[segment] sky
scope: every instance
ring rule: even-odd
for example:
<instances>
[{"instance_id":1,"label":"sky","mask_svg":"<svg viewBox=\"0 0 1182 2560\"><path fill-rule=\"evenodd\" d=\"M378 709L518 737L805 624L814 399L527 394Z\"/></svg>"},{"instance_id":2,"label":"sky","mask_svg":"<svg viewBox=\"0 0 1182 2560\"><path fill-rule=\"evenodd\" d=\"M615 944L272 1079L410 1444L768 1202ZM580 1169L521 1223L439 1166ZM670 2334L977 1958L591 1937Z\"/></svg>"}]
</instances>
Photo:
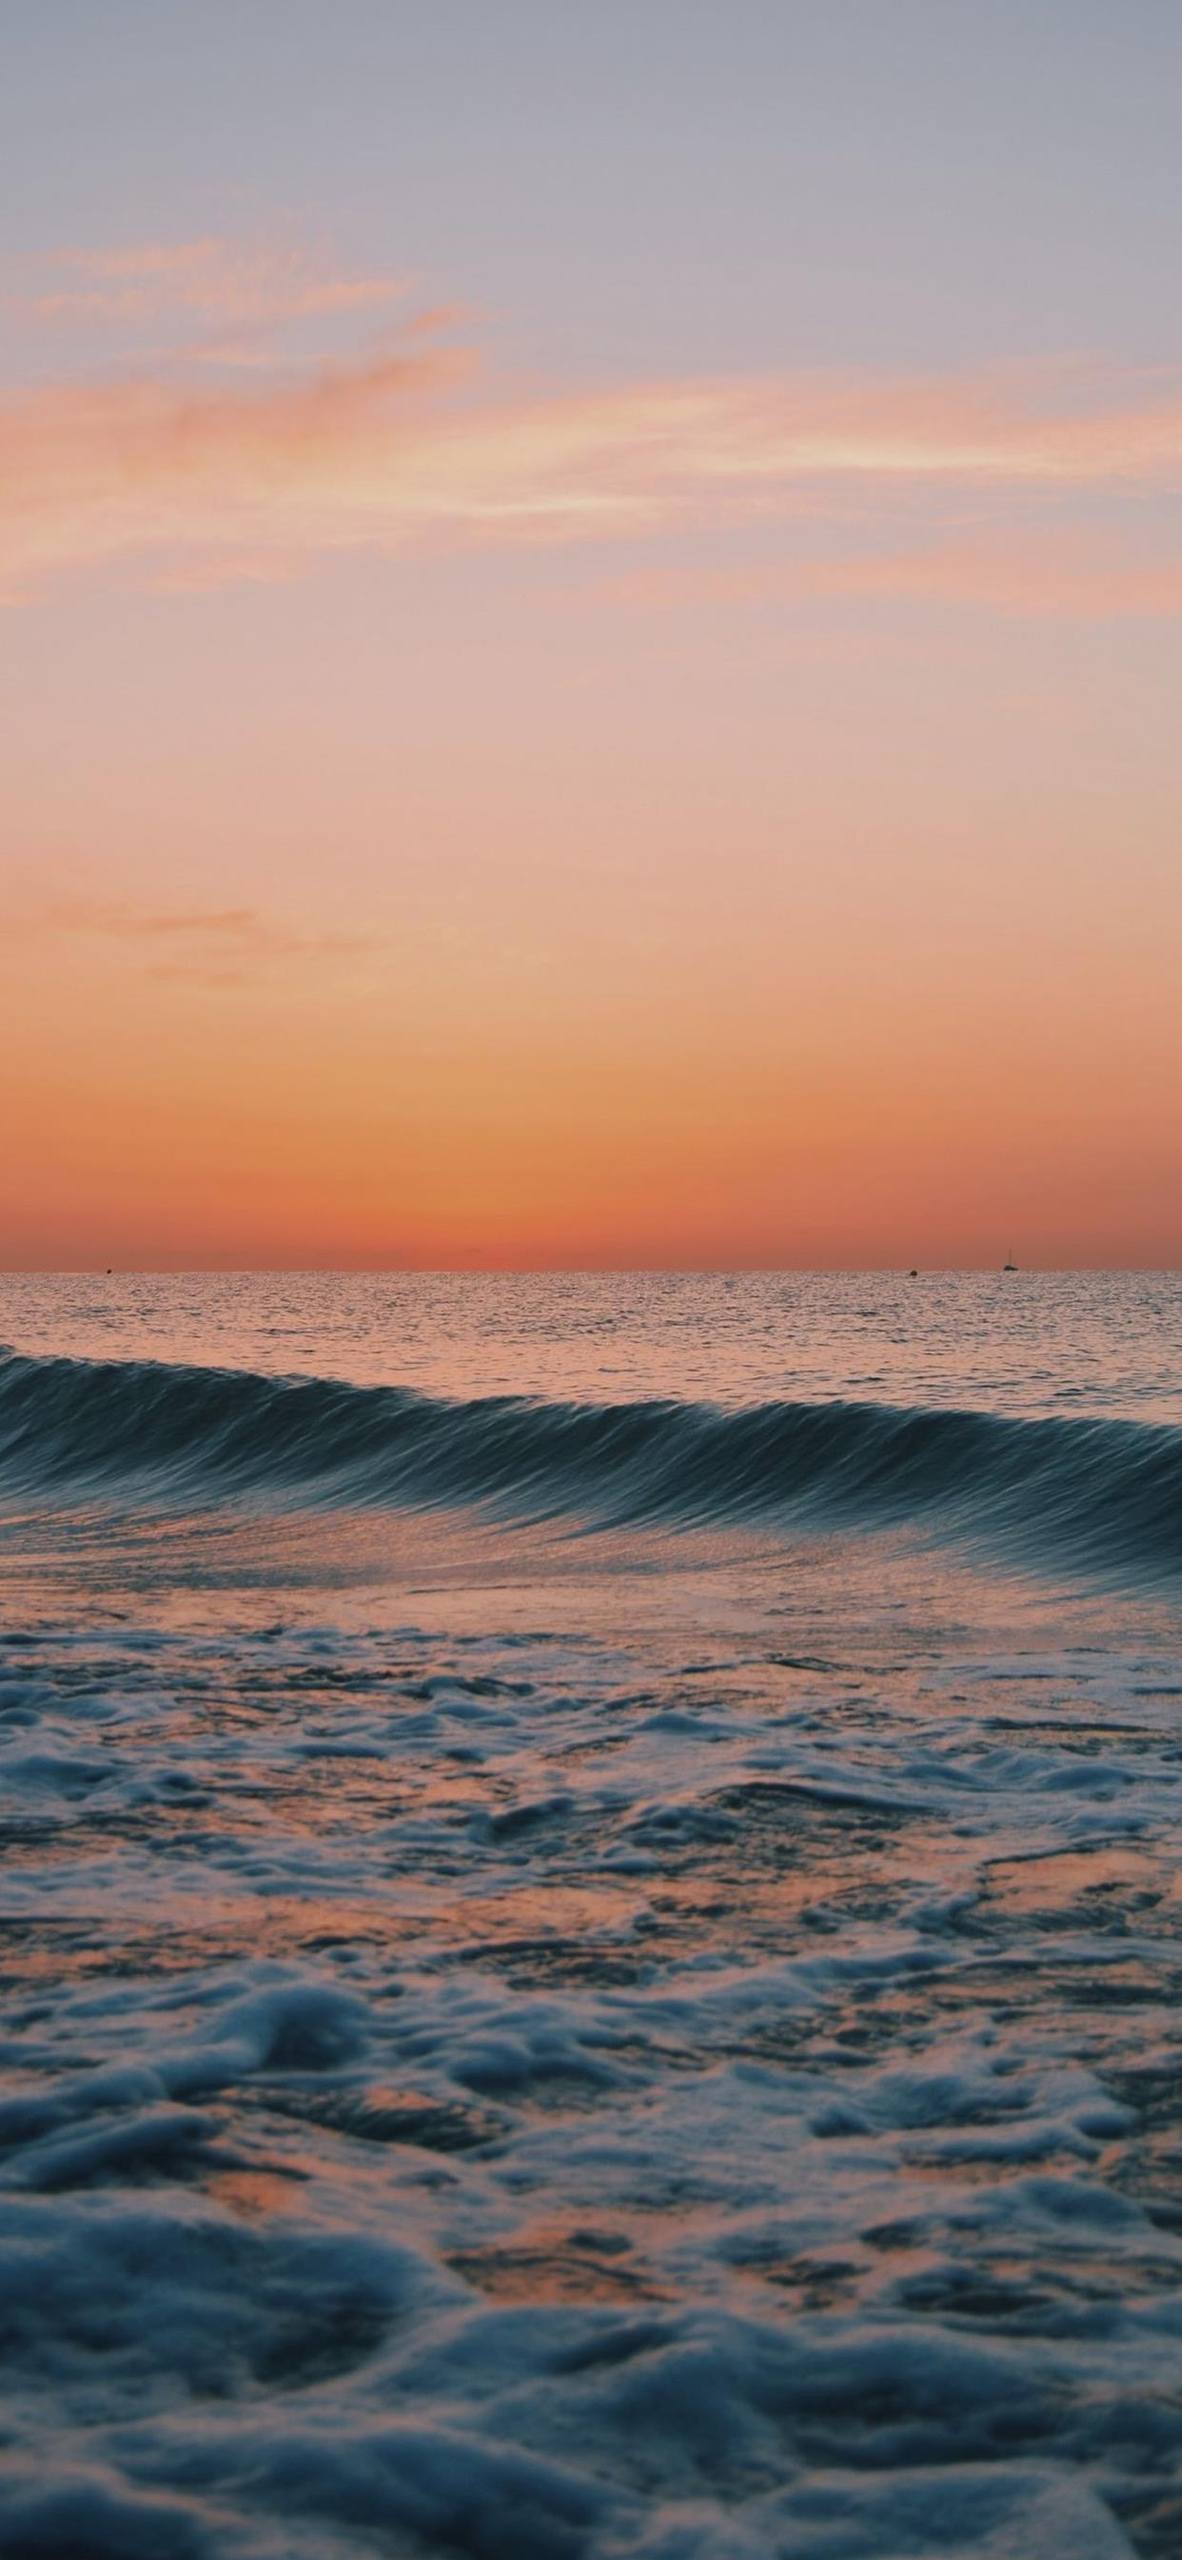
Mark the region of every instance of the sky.
<instances>
[{"instance_id":1,"label":"sky","mask_svg":"<svg viewBox=\"0 0 1182 2560\"><path fill-rule=\"evenodd\" d=\"M1170 0L608 0L594 10L534 0L50 1L0 13L0 992L4 1023L0 1262L11 1267L539 1266L1174 1265L1182 1261L1182 342L1177 285L1182 14Z\"/></svg>"}]
</instances>

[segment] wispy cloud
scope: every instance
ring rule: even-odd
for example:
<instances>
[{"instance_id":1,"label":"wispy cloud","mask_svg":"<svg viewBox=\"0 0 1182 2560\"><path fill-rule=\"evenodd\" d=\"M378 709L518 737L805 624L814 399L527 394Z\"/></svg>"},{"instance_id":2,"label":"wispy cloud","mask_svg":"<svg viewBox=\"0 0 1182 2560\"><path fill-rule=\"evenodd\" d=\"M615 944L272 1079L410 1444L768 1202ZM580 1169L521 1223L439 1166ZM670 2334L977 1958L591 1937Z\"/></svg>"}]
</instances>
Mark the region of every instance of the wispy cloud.
<instances>
[{"instance_id":1,"label":"wispy cloud","mask_svg":"<svg viewBox=\"0 0 1182 2560\"><path fill-rule=\"evenodd\" d=\"M1107 538L1032 534L919 547L879 557L828 564L818 574L817 587L828 594L970 604L1017 617L1173 617L1182 613L1182 554L1149 561Z\"/></svg>"},{"instance_id":2,"label":"wispy cloud","mask_svg":"<svg viewBox=\"0 0 1182 2560\"><path fill-rule=\"evenodd\" d=\"M277 371L251 382L195 382L164 369L33 389L0 406L0 582L11 596L52 573L124 560L176 586L286 573L315 556L354 548L392 555L415 546L589 542L764 521L808 505L820 517L841 486L880 506L898 492L1003 491L1057 500L1079 491L1164 492L1182 482L1182 370L1087 374L1076 368L910 379L869 372L627 382L574 392L493 391L468 358L411 331L397 348L350 361ZM265 286L225 281L216 266L180 288L244 308ZM94 290L173 290L169 268L103 281ZM377 279L317 287L294 276L288 304L319 291L368 292Z\"/></svg>"},{"instance_id":3,"label":"wispy cloud","mask_svg":"<svg viewBox=\"0 0 1182 2560\"><path fill-rule=\"evenodd\" d=\"M17 298L39 319L58 322L87 322L122 328L189 321L229 329L270 329L297 320L389 307L409 290L406 276L382 271L355 274L339 271L326 256L295 243L238 244L213 235L183 242L138 244L118 249L71 249L42 262L41 272Z\"/></svg>"},{"instance_id":4,"label":"wispy cloud","mask_svg":"<svg viewBox=\"0 0 1182 2560\"><path fill-rule=\"evenodd\" d=\"M137 954L150 975L205 984L240 984L273 964L353 958L371 947L363 937L297 927L253 907L157 909L128 902L62 897L35 902L11 920L14 932L36 939L60 937L106 941Z\"/></svg>"},{"instance_id":5,"label":"wispy cloud","mask_svg":"<svg viewBox=\"0 0 1182 2560\"><path fill-rule=\"evenodd\" d=\"M152 376L52 387L0 405L0 584L12 586L59 567L77 568L123 555L211 565L266 561L378 539L397 508L397 469L421 401L455 380L459 359L441 350L418 346L347 366L326 366L255 389L195 387Z\"/></svg>"},{"instance_id":6,"label":"wispy cloud","mask_svg":"<svg viewBox=\"0 0 1182 2560\"><path fill-rule=\"evenodd\" d=\"M1012 617L1153 618L1182 616L1182 550L1149 561L1134 545L1123 547L1109 535L1033 530L1022 532L995 530L987 537L916 543L907 547L715 570L652 565L599 580L598 591L613 605L675 610L711 606L794 606L828 599L897 600L968 605Z\"/></svg>"}]
</instances>

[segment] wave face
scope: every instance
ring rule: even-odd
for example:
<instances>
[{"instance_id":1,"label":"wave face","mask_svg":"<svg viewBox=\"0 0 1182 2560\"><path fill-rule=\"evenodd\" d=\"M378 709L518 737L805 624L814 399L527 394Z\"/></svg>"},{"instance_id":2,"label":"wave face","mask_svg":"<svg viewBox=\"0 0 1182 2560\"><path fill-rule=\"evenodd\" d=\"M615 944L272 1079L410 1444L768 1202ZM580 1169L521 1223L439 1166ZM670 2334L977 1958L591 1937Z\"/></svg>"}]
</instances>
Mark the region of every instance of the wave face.
<instances>
[{"instance_id":1,"label":"wave face","mask_svg":"<svg viewBox=\"0 0 1182 2560\"><path fill-rule=\"evenodd\" d=\"M505 1517L603 1527L664 1523L688 1528L779 1521L818 1526L916 1525L940 1535L985 1544L1022 1562L1172 1579L1182 1575L1182 1430L1111 1419L1021 1419L978 1411L895 1407L863 1402L773 1402L736 1410L662 1400L598 1405L499 1397L452 1402L401 1389L136 1361L35 1358L0 1352L0 1484L25 1496L204 1507L231 1499L285 1506L491 1507Z\"/></svg>"}]
</instances>

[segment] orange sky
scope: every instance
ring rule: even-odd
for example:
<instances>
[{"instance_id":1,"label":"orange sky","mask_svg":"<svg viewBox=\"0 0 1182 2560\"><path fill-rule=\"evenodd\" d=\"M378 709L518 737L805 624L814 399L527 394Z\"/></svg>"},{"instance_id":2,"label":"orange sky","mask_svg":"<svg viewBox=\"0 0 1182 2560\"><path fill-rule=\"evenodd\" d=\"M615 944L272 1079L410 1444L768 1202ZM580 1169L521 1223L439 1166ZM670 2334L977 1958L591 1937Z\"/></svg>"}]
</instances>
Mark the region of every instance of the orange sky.
<instances>
[{"instance_id":1,"label":"orange sky","mask_svg":"<svg viewBox=\"0 0 1182 2560\"><path fill-rule=\"evenodd\" d=\"M1180 780L1182 364L1170 350L1033 340L953 349L937 296L897 360L883 360L869 299L829 336L744 304L743 348L684 308L662 333L655 269L651 354L602 342L586 266L561 307L507 233L489 306L454 236L430 266L371 205L346 256L325 221L193 225L179 196L171 224L151 229L111 201L107 229L33 240L8 262L0 398L0 642L4 655L0 977L7 1095L0 1256L9 1266L770 1264L1175 1263L1182 1257Z\"/></svg>"}]
</instances>

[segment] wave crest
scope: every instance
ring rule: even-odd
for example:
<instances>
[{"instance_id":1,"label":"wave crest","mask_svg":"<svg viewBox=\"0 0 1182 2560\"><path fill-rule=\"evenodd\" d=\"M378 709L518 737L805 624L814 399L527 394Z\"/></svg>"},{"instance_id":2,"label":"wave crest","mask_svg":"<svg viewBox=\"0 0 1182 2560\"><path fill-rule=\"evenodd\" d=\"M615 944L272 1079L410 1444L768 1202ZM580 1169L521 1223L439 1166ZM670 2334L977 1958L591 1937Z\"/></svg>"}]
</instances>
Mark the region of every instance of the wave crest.
<instances>
[{"instance_id":1,"label":"wave crest","mask_svg":"<svg viewBox=\"0 0 1182 2560\"><path fill-rule=\"evenodd\" d=\"M491 1507L508 1517L610 1527L662 1523L694 1527L777 1520L813 1526L913 1524L952 1538L982 1541L1025 1562L1172 1577L1182 1574L1182 1431L1109 1418L1017 1418L977 1411L894 1407L865 1402L776 1402L734 1410L666 1400L597 1405L506 1396L450 1401L409 1390L148 1362L38 1358L0 1351L0 1483L25 1495L205 1506L236 1499L285 1506Z\"/></svg>"}]
</instances>

